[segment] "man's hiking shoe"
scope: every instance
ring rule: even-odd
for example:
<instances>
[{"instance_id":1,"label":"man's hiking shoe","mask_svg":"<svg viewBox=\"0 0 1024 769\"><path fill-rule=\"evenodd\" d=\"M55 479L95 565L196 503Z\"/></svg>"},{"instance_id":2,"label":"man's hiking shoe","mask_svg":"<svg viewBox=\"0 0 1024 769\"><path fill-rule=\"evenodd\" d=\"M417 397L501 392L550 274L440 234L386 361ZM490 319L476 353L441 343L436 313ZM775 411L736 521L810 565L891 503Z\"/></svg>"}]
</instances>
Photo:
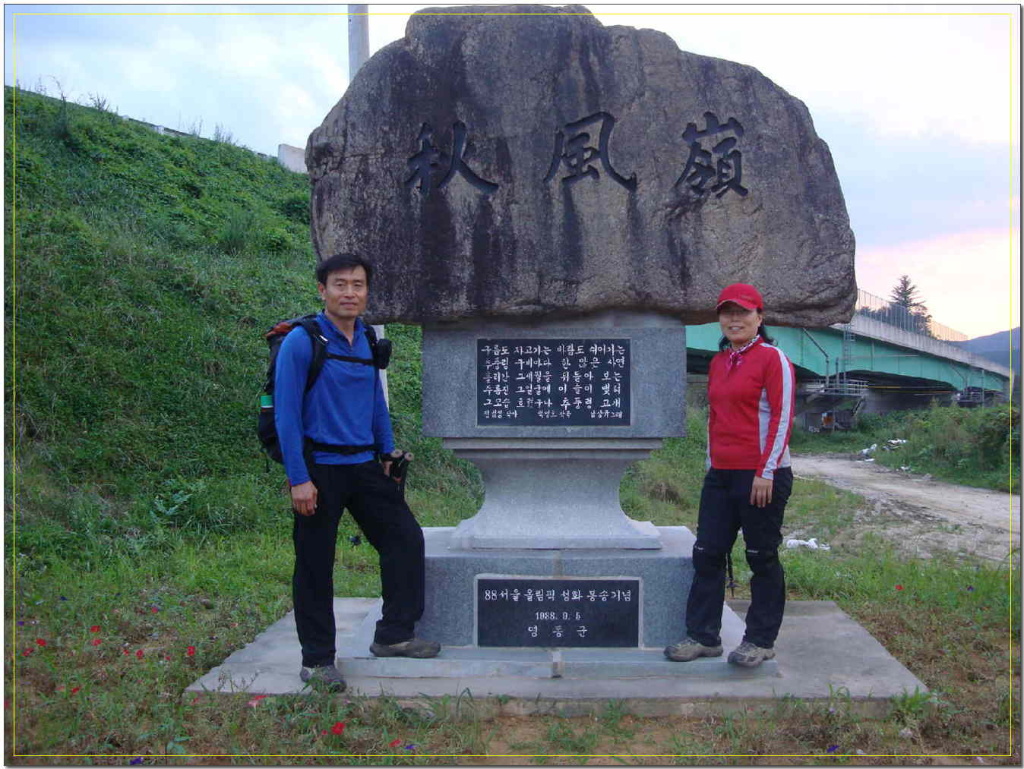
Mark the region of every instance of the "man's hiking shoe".
<instances>
[{"instance_id":1,"label":"man's hiking shoe","mask_svg":"<svg viewBox=\"0 0 1024 769\"><path fill-rule=\"evenodd\" d=\"M728 657L728 663L743 667L752 668L760 665L763 661L773 659L775 655L774 649L761 648L748 641L743 641L736 649L732 651Z\"/></svg>"},{"instance_id":2,"label":"man's hiking shoe","mask_svg":"<svg viewBox=\"0 0 1024 769\"><path fill-rule=\"evenodd\" d=\"M413 638L407 641L394 644L379 644L375 642L370 645L370 652L377 657L394 657L431 658L437 656L442 646L438 643L417 638Z\"/></svg>"},{"instance_id":3,"label":"man's hiking shoe","mask_svg":"<svg viewBox=\"0 0 1024 769\"><path fill-rule=\"evenodd\" d=\"M713 646L706 646L687 636L683 641L669 646L664 651L665 656L670 660L675 661L691 661L700 657L715 657L723 655L723 649L721 645Z\"/></svg>"},{"instance_id":4,"label":"man's hiking shoe","mask_svg":"<svg viewBox=\"0 0 1024 769\"><path fill-rule=\"evenodd\" d=\"M338 693L344 692L347 686L340 672L334 664L310 668L303 666L300 672L300 679L315 689Z\"/></svg>"}]
</instances>

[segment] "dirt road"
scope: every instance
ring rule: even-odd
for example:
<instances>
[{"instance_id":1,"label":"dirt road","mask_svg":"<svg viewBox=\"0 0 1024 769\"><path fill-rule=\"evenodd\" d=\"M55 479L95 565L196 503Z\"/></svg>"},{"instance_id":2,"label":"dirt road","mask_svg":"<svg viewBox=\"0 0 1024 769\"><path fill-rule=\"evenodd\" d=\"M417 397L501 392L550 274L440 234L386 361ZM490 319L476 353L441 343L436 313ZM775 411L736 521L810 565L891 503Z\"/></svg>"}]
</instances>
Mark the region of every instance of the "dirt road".
<instances>
[{"instance_id":1,"label":"dirt road","mask_svg":"<svg viewBox=\"0 0 1024 769\"><path fill-rule=\"evenodd\" d=\"M882 466L837 455L795 455L792 460L796 477L816 478L863 496L868 504L857 513L857 524L847 543L853 544L869 530L891 540L908 553L926 556L941 550L956 553L971 554L998 561L1007 558L1012 544L1019 549L1021 525L1020 496L942 482L930 478L889 469Z\"/></svg>"}]
</instances>

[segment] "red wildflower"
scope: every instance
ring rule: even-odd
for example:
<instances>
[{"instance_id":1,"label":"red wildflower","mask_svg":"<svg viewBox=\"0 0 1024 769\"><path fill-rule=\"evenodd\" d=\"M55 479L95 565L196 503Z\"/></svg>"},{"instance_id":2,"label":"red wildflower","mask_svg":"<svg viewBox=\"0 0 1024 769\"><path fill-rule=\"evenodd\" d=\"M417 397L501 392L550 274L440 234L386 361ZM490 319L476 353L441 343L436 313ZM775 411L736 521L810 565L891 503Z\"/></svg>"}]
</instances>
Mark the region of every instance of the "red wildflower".
<instances>
[{"instance_id":1,"label":"red wildflower","mask_svg":"<svg viewBox=\"0 0 1024 769\"><path fill-rule=\"evenodd\" d=\"M898 591L902 591L904 589L902 585L901 584L897 584L894 588Z\"/></svg>"},{"instance_id":2,"label":"red wildflower","mask_svg":"<svg viewBox=\"0 0 1024 769\"><path fill-rule=\"evenodd\" d=\"M37 638L35 641L36 644L41 647L45 647L47 644L46 640L41 638Z\"/></svg>"},{"instance_id":3,"label":"red wildflower","mask_svg":"<svg viewBox=\"0 0 1024 769\"><path fill-rule=\"evenodd\" d=\"M151 608L151 612L154 613L154 614L159 612L159 608L156 606L152 606Z\"/></svg>"},{"instance_id":4,"label":"red wildflower","mask_svg":"<svg viewBox=\"0 0 1024 769\"><path fill-rule=\"evenodd\" d=\"M334 724L331 729L331 732L336 735L341 735L344 731L345 727L345 723L339 721Z\"/></svg>"},{"instance_id":5,"label":"red wildflower","mask_svg":"<svg viewBox=\"0 0 1024 769\"><path fill-rule=\"evenodd\" d=\"M79 691L81 687L78 686L74 687L70 690L70 694L75 694Z\"/></svg>"},{"instance_id":6,"label":"red wildflower","mask_svg":"<svg viewBox=\"0 0 1024 769\"><path fill-rule=\"evenodd\" d=\"M191 645L189 646L188 646L186 651L186 655L190 657L195 655L196 651L196 647L192 645Z\"/></svg>"},{"instance_id":7,"label":"red wildflower","mask_svg":"<svg viewBox=\"0 0 1024 769\"><path fill-rule=\"evenodd\" d=\"M122 648L122 654L128 656L126 655L130 655L130 650L127 648Z\"/></svg>"},{"instance_id":8,"label":"red wildflower","mask_svg":"<svg viewBox=\"0 0 1024 769\"><path fill-rule=\"evenodd\" d=\"M401 740L397 738L395 739L389 743L389 747L395 748L396 747L401 744Z\"/></svg>"},{"instance_id":9,"label":"red wildflower","mask_svg":"<svg viewBox=\"0 0 1024 769\"><path fill-rule=\"evenodd\" d=\"M247 703L249 707L256 707L259 703L259 702L267 697L267 695L258 695L254 697Z\"/></svg>"},{"instance_id":10,"label":"red wildflower","mask_svg":"<svg viewBox=\"0 0 1024 769\"><path fill-rule=\"evenodd\" d=\"M95 638L89 643L94 646L98 646L102 642L102 638Z\"/></svg>"},{"instance_id":11,"label":"red wildflower","mask_svg":"<svg viewBox=\"0 0 1024 769\"><path fill-rule=\"evenodd\" d=\"M23 656L29 656L33 653L34 649L30 647L26 648L23 652Z\"/></svg>"},{"instance_id":12,"label":"red wildflower","mask_svg":"<svg viewBox=\"0 0 1024 769\"><path fill-rule=\"evenodd\" d=\"M100 628L101 629L99 625L94 625L90 627L90 632L95 633L100 632Z\"/></svg>"},{"instance_id":13,"label":"red wildflower","mask_svg":"<svg viewBox=\"0 0 1024 769\"><path fill-rule=\"evenodd\" d=\"M144 653L143 649L140 649L136 651L136 655L137 659L141 659L144 657Z\"/></svg>"}]
</instances>

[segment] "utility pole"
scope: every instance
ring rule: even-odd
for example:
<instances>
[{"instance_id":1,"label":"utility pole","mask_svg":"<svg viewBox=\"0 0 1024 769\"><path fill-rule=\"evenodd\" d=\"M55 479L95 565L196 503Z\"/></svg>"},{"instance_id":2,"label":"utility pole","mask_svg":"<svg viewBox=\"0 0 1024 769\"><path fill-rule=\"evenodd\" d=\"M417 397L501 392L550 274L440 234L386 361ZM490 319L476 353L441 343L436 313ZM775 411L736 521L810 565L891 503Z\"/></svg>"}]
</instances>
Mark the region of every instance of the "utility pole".
<instances>
[{"instance_id":1,"label":"utility pole","mask_svg":"<svg viewBox=\"0 0 1024 769\"><path fill-rule=\"evenodd\" d=\"M368 4L348 4L348 39L349 61L349 83L369 56L368 19Z\"/></svg>"},{"instance_id":2,"label":"utility pole","mask_svg":"<svg viewBox=\"0 0 1024 769\"><path fill-rule=\"evenodd\" d=\"M368 14L368 4L348 4L348 11L349 85L351 83L359 69L369 57ZM386 371L380 371L381 383L383 388L385 399L389 406L389 391ZM386 336L384 325L374 325L378 339Z\"/></svg>"}]
</instances>

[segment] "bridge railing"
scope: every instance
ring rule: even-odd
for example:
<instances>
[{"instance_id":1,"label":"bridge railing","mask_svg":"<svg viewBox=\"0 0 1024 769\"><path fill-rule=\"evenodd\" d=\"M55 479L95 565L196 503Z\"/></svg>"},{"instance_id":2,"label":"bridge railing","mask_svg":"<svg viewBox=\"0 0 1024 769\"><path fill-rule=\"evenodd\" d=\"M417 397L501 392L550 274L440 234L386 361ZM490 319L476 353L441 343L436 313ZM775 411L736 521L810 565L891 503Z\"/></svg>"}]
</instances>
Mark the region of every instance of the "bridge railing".
<instances>
[{"instance_id":1,"label":"bridge railing","mask_svg":"<svg viewBox=\"0 0 1024 769\"><path fill-rule=\"evenodd\" d=\"M866 380L846 378L845 376L806 381L802 386L802 391L806 394L819 393L825 395L833 395L855 397L862 397L867 394L870 383Z\"/></svg>"},{"instance_id":2,"label":"bridge railing","mask_svg":"<svg viewBox=\"0 0 1024 769\"><path fill-rule=\"evenodd\" d=\"M914 308L909 308L884 299L859 288L856 313L912 333L947 342L967 341L967 335L939 323Z\"/></svg>"}]
</instances>

